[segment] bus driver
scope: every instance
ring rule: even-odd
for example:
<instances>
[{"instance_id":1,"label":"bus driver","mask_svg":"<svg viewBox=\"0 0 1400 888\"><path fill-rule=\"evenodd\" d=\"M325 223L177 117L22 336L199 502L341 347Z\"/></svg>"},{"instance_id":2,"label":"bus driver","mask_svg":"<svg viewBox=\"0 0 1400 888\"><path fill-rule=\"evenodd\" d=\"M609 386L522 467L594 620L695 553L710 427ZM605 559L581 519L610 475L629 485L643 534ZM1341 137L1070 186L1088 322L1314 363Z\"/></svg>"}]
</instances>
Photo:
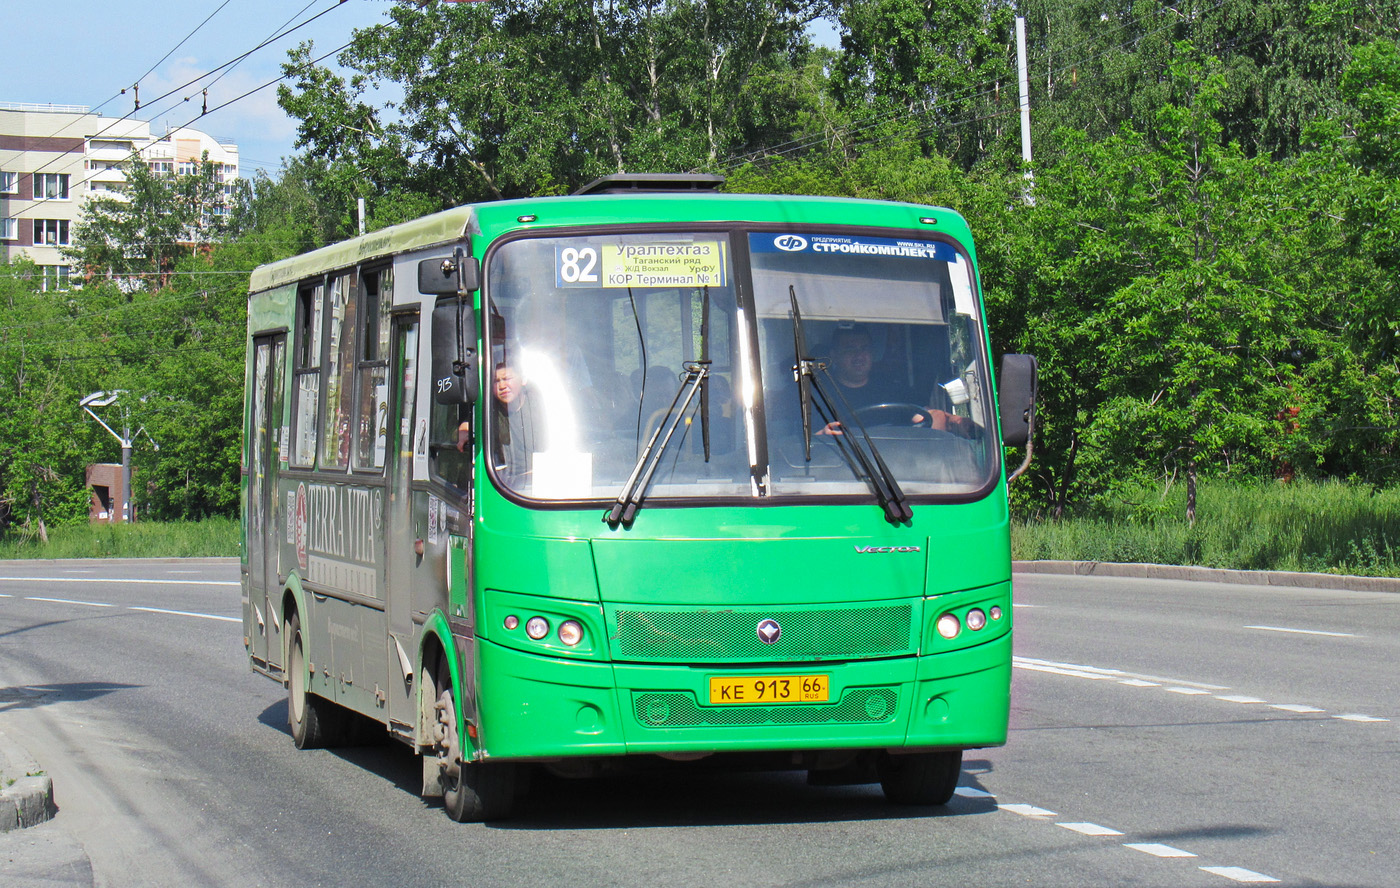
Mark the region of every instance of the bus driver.
<instances>
[{"instance_id":1,"label":"bus driver","mask_svg":"<svg viewBox=\"0 0 1400 888\"><path fill-rule=\"evenodd\" d=\"M855 411L886 404L917 405L924 401L912 389L886 377L878 377L873 374L873 350L870 332L859 326L835 331L828 350L831 374L841 398ZM976 427L970 419L933 407L925 407L921 412L910 415L910 425L922 427L926 421L930 428L970 437ZM839 422L833 421L826 424L817 434L843 435Z\"/></svg>"}]
</instances>

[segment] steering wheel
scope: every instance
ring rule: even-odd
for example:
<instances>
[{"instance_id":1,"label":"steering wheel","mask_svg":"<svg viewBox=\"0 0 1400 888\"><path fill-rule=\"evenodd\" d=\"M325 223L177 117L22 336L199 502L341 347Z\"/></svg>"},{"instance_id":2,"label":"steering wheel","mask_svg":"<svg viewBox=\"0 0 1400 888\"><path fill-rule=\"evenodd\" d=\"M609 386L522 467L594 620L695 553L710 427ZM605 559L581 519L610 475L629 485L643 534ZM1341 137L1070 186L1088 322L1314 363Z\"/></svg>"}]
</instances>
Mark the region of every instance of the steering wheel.
<instances>
[{"instance_id":1,"label":"steering wheel","mask_svg":"<svg viewBox=\"0 0 1400 888\"><path fill-rule=\"evenodd\" d=\"M902 426L916 428L932 429L931 420L927 408L908 402L885 402L854 409L855 416L865 425L886 426Z\"/></svg>"}]
</instances>

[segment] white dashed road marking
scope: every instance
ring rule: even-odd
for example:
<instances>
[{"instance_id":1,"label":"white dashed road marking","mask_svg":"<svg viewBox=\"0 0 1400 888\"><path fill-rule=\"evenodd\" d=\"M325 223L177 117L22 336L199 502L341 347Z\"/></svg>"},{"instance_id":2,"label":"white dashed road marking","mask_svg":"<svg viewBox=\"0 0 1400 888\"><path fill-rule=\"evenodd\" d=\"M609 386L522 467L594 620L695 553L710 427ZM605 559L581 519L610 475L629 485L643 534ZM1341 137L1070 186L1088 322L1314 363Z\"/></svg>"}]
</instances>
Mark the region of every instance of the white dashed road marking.
<instances>
[{"instance_id":1,"label":"white dashed road marking","mask_svg":"<svg viewBox=\"0 0 1400 888\"><path fill-rule=\"evenodd\" d=\"M126 578L48 577L0 576L0 581L19 582L56 583L112 584L117 583L162 584L213 586L241 586L241 581L223 581L188 579L150 579Z\"/></svg>"},{"instance_id":2,"label":"white dashed road marking","mask_svg":"<svg viewBox=\"0 0 1400 888\"><path fill-rule=\"evenodd\" d=\"M1281 880L1239 867L1212 867L1202 866L1201 870L1243 883L1276 883Z\"/></svg>"},{"instance_id":3,"label":"white dashed road marking","mask_svg":"<svg viewBox=\"0 0 1400 888\"><path fill-rule=\"evenodd\" d=\"M1351 633L1279 627L1250 625L1243 628L1254 630L1269 631L1286 633L1346 638L1356 638L1361 637Z\"/></svg>"},{"instance_id":4,"label":"white dashed road marking","mask_svg":"<svg viewBox=\"0 0 1400 888\"><path fill-rule=\"evenodd\" d=\"M1058 823L1059 826L1089 836L1120 836L1125 834L1121 832L1107 827L1091 823Z\"/></svg>"},{"instance_id":5,"label":"white dashed road marking","mask_svg":"<svg viewBox=\"0 0 1400 888\"><path fill-rule=\"evenodd\" d=\"M144 606L129 605L125 606L111 603L35 596L21 596L17 599L22 600L88 607L109 608L115 608L136 611L181 616L236 623L242 622L241 617L234 617L204 613L175 610ZM11 598L16 597L9 595L0 595L0 597Z\"/></svg>"},{"instance_id":6,"label":"white dashed road marking","mask_svg":"<svg viewBox=\"0 0 1400 888\"><path fill-rule=\"evenodd\" d=\"M230 622L242 622L241 618L229 617L225 616L148 607L136 606L130 606L129 609L139 611L172 615L184 616Z\"/></svg>"},{"instance_id":7,"label":"white dashed road marking","mask_svg":"<svg viewBox=\"0 0 1400 888\"><path fill-rule=\"evenodd\" d=\"M1019 669L1092 680L1114 679L1116 684L1140 688L1161 687L1165 692L1188 696L1211 696L1217 700L1244 705L1265 705L1275 710L1297 714L1313 715L1326 713L1325 709L1298 703L1271 703L1260 697L1237 694L1217 694L1212 692L1230 690L1226 687L1136 674L1117 670L1071 663L1061 663L1032 658L1013 657L1013 666ZM1329 716L1334 719L1360 723L1389 723L1388 718L1352 713Z\"/></svg>"},{"instance_id":8,"label":"white dashed road marking","mask_svg":"<svg viewBox=\"0 0 1400 888\"><path fill-rule=\"evenodd\" d=\"M1162 858L1180 858L1197 857L1194 853L1163 844L1151 843L1125 843L1125 847Z\"/></svg>"},{"instance_id":9,"label":"white dashed road marking","mask_svg":"<svg viewBox=\"0 0 1400 888\"><path fill-rule=\"evenodd\" d=\"M1057 816L1055 812L1049 810L1026 804L1008 804L1006 805L998 805L999 809L1029 817L1050 817Z\"/></svg>"},{"instance_id":10,"label":"white dashed road marking","mask_svg":"<svg viewBox=\"0 0 1400 888\"><path fill-rule=\"evenodd\" d=\"M1090 822L1057 822L1051 819L1060 816L1054 812L1029 804L997 804L998 809L1044 822L1053 822L1058 826L1087 837L1120 837L1126 834L1110 827ZM1238 882L1253 883L1276 883L1278 879L1245 868L1233 866L1200 866L1201 870ZM1122 843L1124 847L1163 859L1176 858L1198 858L1197 854L1190 851L1159 843ZM976 799L995 798L992 793L971 787L959 786L954 793L963 798Z\"/></svg>"}]
</instances>

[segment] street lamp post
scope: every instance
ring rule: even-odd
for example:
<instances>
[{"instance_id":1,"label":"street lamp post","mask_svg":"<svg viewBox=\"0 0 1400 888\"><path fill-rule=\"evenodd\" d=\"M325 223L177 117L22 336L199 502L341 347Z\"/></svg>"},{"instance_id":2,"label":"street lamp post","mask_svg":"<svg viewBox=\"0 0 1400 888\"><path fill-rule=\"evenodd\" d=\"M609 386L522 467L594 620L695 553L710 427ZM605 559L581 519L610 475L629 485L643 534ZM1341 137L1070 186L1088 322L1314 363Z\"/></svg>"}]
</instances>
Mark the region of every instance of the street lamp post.
<instances>
[{"instance_id":1,"label":"street lamp post","mask_svg":"<svg viewBox=\"0 0 1400 888\"><path fill-rule=\"evenodd\" d=\"M132 441L134 436L130 429L130 410L122 411L123 423L123 432L119 434L93 411L92 407L107 407L116 403L120 395L125 394L124 390L94 392L80 400L80 406L114 437L118 440L121 446L121 459L122 489L119 509L120 521L130 522L131 460ZM155 451L159 451L159 447L143 426L136 434L145 432Z\"/></svg>"}]
</instances>

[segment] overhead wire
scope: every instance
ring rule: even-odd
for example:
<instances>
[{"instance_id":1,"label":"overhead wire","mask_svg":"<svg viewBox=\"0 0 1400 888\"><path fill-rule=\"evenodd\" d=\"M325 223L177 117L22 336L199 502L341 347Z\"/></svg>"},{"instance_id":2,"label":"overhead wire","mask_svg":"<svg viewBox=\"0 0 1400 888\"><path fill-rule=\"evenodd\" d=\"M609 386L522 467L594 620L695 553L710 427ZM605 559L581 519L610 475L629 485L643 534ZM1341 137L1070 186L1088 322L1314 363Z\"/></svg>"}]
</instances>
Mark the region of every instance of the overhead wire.
<instances>
[{"instance_id":1,"label":"overhead wire","mask_svg":"<svg viewBox=\"0 0 1400 888\"><path fill-rule=\"evenodd\" d=\"M347 0L335 0L334 4L311 17L290 28L285 27L247 51L220 65L158 96L147 103L148 107L161 101L208 77L216 72L222 71L237 64L259 50L280 39L314 22L323 16L340 7ZM131 118L137 109L132 110L113 120L98 133L85 137L85 141L98 138L108 133L113 128L120 123ZM67 151L44 163L34 170L28 171L28 175L36 175L49 169L63 158L75 152ZM34 205L23 209L10 218L21 218L21 214L38 206L43 206L41 201ZM81 180L78 184L85 184L92 180L93 176L89 176ZM171 106L165 113L167 113L188 99L181 99L179 103ZM349 47L350 43L347 43L337 52ZM226 107L231 101L217 107Z\"/></svg>"}]
</instances>

